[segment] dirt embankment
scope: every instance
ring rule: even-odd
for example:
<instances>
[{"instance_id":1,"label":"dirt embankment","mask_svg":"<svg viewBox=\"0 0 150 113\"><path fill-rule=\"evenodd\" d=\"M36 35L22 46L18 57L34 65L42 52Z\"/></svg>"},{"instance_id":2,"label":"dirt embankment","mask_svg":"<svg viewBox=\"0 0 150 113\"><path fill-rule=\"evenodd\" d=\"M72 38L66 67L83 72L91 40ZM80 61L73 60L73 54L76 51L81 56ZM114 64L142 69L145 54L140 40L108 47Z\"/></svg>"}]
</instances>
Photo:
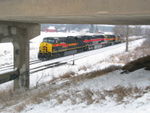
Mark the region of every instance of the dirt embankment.
<instances>
[{"instance_id":1,"label":"dirt embankment","mask_svg":"<svg viewBox=\"0 0 150 113\"><path fill-rule=\"evenodd\" d=\"M122 70L124 71L121 73L125 73L132 72L139 69L144 68L147 70L150 70L150 55L143 57L136 60L132 61L128 63L124 66L123 66Z\"/></svg>"}]
</instances>

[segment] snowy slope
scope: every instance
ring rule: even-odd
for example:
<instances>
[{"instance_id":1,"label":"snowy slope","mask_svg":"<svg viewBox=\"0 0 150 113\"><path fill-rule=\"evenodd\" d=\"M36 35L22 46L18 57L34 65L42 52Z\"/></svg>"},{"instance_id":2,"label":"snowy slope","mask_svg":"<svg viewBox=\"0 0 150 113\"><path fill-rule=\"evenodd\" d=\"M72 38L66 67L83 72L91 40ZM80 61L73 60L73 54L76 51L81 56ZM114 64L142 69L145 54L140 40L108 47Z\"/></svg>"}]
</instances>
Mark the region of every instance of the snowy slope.
<instances>
[{"instance_id":1,"label":"snowy slope","mask_svg":"<svg viewBox=\"0 0 150 113\"><path fill-rule=\"evenodd\" d=\"M82 102L83 101L79 100L83 98L78 97L80 95L87 95L83 93L83 91L88 90L94 92L95 91L103 93L104 90L111 90L115 89L116 86L128 87L130 88L134 87L143 88L149 86L150 86L150 72L142 69L135 72L129 74L125 74L121 75L119 70L100 77L97 77L93 79L85 80L85 81L67 88L65 89L59 90L59 91L55 93L56 97L62 96L62 99L65 94L69 97L67 99L63 99L65 100L60 104L57 103L58 99L52 99L48 101L42 102L41 104L35 105L30 105L23 111L20 113L42 113L40 112L49 113L80 113L78 112L85 113L149 113L150 111L150 92L146 93L142 96L136 99L135 99L128 97L123 100L128 103L119 103L115 101L115 95L112 97L107 95L105 96L105 100L102 100L99 102L94 101L92 104L87 104L86 99ZM95 94L93 93L92 98L97 98ZM76 95L72 93L78 93L78 95L78 96ZM72 101L76 102L73 105ZM72 95L73 96L75 97L73 99Z\"/></svg>"},{"instance_id":2,"label":"snowy slope","mask_svg":"<svg viewBox=\"0 0 150 113\"><path fill-rule=\"evenodd\" d=\"M85 80L84 82L81 82L74 86L68 87L70 88L60 90L56 93L56 97L62 96L65 94L69 96L67 100L64 100L62 104L60 104L56 103L57 99L53 99L49 101L46 101L38 105L30 105L21 113L42 113L40 112L49 113L51 112L56 113L80 113L78 112L87 113L134 113L132 112L139 113L149 113L150 111L150 93L147 93L135 100L129 97L125 100L129 103L127 104L123 103L119 105L116 101L115 102L113 97L106 96L104 101L97 103L93 102L93 103L88 105L86 102L80 102L80 98L76 97L71 97L73 96L72 92L74 93L78 93L82 95L82 94L84 90L97 91L103 92L105 90L112 90L119 86L120 87L132 88L138 87L136 88L141 88L143 89L150 86L150 75L149 71L146 71L142 69L135 72L128 74L120 74L120 71L116 71L108 74L104 76L94 78L94 79ZM65 66L59 67L56 69L51 69L53 76L57 76L53 74L55 74L60 75L59 71L56 70L63 70L64 74L68 70L70 70L80 74L83 73L92 71L105 68L106 67L113 64L106 63L104 62L100 64L96 63L103 60L113 54L122 53L125 49L124 45L122 43L122 46L120 46L116 45L116 47L104 48L100 50L95 50L97 54L99 52L101 53L90 56L90 52L86 55L84 56L89 56L80 60L76 60L75 62L76 66ZM139 40L132 43L130 43L130 49L134 49L135 47L140 46L143 41L144 40ZM79 67L83 67L81 66L90 66L90 68L85 71L79 71ZM77 104L72 104L72 98L77 102ZM114 64L117 65L121 65L119 64ZM94 98L96 97L91 97Z\"/></svg>"},{"instance_id":3,"label":"snowy slope","mask_svg":"<svg viewBox=\"0 0 150 113\"><path fill-rule=\"evenodd\" d=\"M77 88L81 89L85 89L87 88L93 90L100 90L98 91L105 90L111 90L116 87L118 86L127 87L127 88L131 87L144 88L150 86L150 71L145 71L144 69L140 69L135 72L133 72L129 74L120 74L121 71L115 71L104 76L95 78L94 79L85 81L84 83L78 84Z\"/></svg>"}]
</instances>

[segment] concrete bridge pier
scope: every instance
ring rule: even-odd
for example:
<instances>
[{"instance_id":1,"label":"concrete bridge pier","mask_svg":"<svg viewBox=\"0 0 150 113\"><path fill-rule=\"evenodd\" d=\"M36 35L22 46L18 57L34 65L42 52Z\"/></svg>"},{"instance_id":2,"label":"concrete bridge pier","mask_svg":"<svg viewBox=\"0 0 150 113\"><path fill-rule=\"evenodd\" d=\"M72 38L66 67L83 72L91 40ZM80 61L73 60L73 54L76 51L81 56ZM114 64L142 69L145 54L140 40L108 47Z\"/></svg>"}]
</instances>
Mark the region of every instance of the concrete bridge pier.
<instances>
[{"instance_id":1,"label":"concrete bridge pier","mask_svg":"<svg viewBox=\"0 0 150 113\"><path fill-rule=\"evenodd\" d=\"M16 68L18 72L18 76L19 75L14 81L14 89L28 89L29 87L30 82L29 71L29 59L30 61L29 55L30 57L29 52L29 40L34 37L38 35L39 35L40 30L40 26L38 25L34 25L30 24L32 25L25 25L24 27L20 26L22 27L17 27L17 34L16 38L15 38L13 43L14 45L14 68Z\"/></svg>"},{"instance_id":2,"label":"concrete bridge pier","mask_svg":"<svg viewBox=\"0 0 150 113\"><path fill-rule=\"evenodd\" d=\"M29 87L29 83L30 79L29 78L29 41L28 32L27 28L17 28L17 35L14 40L13 42L14 48L14 69L17 69L19 75L14 81L14 88L17 89L23 88L28 89Z\"/></svg>"},{"instance_id":3,"label":"concrete bridge pier","mask_svg":"<svg viewBox=\"0 0 150 113\"><path fill-rule=\"evenodd\" d=\"M8 33L8 39L10 40L5 40L6 38L5 36L5 39L1 41L4 42L12 42L14 47L14 71L11 73L7 73L2 76L5 78L7 74L7 80L14 79L14 89L17 90L25 90L29 88L30 77L29 76L29 44L29 40L36 36L40 34L40 26L38 24L20 23L12 23L14 22L7 24L4 24L6 28L5 28Z\"/></svg>"}]
</instances>

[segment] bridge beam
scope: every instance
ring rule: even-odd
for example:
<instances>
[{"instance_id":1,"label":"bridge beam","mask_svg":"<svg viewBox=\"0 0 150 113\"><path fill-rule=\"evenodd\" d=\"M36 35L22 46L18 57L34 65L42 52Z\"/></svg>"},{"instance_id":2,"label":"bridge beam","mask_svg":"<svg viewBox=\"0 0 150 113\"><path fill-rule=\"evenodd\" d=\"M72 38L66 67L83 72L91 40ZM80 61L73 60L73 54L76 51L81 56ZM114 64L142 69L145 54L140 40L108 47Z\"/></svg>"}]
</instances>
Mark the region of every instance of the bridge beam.
<instances>
[{"instance_id":1,"label":"bridge beam","mask_svg":"<svg viewBox=\"0 0 150 113\"><path fill-rule=\"evenodd\" d=\"M133 25L139 24L144 25L142 24L149 25L150 23L150 10L149 3L150 5L150 0L0 0L0 20L11 21L25 22L34 23L46 23L67 24L65 23L72 24L121 24L128 25L135 24Z\"/></svg>"},{"instance_id":2,"label":"bridge beam","mask_svg":"<svg viewBox=\"0 0 150 113\"><path fill-rule=\"evenodd\" d=\"M0 42L12 42L14 46L14 69L17 70L17 73L9 75L9 73L5 74L2 76L1 77L5 78L5 82L11 80L13 77L14 79L14 89L28 89L29 87L29 81L30 83L29 74L29 40L34 37L40 34L40 26L37 24L22 23L6 22L0 22L1 23L3 23L0 26L1 29L0 34L1 32L0 38ZM15 77L12 76L14 75ZM6 76L7 74L7 78Z\"/></svg>"}]
</instances>

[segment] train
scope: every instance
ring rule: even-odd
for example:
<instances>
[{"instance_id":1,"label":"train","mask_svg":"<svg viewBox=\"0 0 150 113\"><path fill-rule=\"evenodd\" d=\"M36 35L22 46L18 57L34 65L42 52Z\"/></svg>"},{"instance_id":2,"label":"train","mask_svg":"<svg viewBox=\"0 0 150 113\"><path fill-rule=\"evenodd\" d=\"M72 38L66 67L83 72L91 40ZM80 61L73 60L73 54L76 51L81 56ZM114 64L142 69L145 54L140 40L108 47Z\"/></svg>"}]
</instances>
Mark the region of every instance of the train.
<instances>
[{"instance_id":1,"label":"train","mask_svg":"<svg viewBox=\"0 0 150 113\"><path fill-rule=\"evenodd\" d=\"M43 40L40 44L38 55L38 59L41 60L47 60L64 56L71 55L85 51L93 50L96 49L112 45L116 44L121 43L120 37L115 35L101 34L91 34L89 35L72 36L60 37L44 37Z\"/></svg>"}]
</instances>

